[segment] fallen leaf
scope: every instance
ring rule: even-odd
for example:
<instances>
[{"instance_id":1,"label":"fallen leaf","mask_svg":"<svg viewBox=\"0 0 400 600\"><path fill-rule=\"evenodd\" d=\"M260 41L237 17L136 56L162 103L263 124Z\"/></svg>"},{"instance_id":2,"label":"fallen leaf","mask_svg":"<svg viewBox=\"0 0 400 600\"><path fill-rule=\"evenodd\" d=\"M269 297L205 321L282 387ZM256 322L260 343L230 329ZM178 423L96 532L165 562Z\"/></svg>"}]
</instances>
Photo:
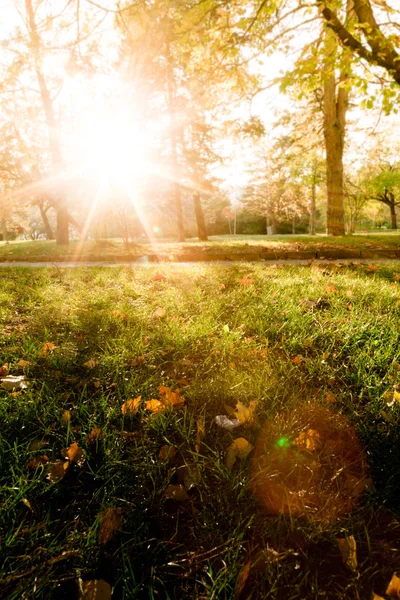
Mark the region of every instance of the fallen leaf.
<instances>
[{"instance_id":1,"label":"fallen leaf","mask_svg":"<svg viewBox=\"0 0 400 600\"><path fill-rule=\"evenodd\" d=\"M47 476L51 484L55 484L62 480L66 474L69 467L69 461L60 461L55 463L50 467L48 471Z\"/></svg>"},{"instance_id":2,"label":"fallen leaf","mask_svg":"<svg viewBox=\"0 0 400 600\"><path fill-rule=\"evenodd\" d=\"M98 535L98 544L105 544L109 541L118 533L122 526L124 521L123 518L123 508L110 508L100 513L99 520L100 518L100 523Z\"/></svg>"},{"instance_id":3,"label":"fallen leaf","mask_svg":"<svg viewBox=\"0 0 400 600\"><path fill-rule=\"evenodd\" d=\"M179 407L184 404L185 400L179 396L179 389L174 392L169 388L165 386L160 386L159 391L162 401L166 406Z\"/></svg>"},{"instance_id":4,"label":"fallen leaf","mask_svg":"<svg viewBox=\"0 0 400 600\"><path fill-rule=\"evenodd\" d=\"M392 398L387 404L388 407L392 407L394 405L398 403L400 403L400 392L399 392L396 390L394 390Z\"/></svg>"},{"instance_id":5,"label":"fallen leaf","mask_svg":"<svg viewBox=\"0 0 400 600\"><path fill-rule=\"evenodd\" d=\"M92 369L95 368L97 365L97 363L95 359L92 358L90 359L84 363L83 362L83 366L86 366L84 367Z\"/></svg>"},{"instance_id":6,"label":"fallen leaf","mask_svg":"<svg viewBox=\"0 0 400 600\"><path fill-rule=\"evenodd\" d=\"M226 284L222 283L220 283L219 286L219 290L222 291L226 289Z\"/></svg>"},{"instance_id":7,"label":"fallen leaf","mask_svg":"<svg viewBox=\"0 0 400 600\"><path fill-rule=\"evenodd\" d=\"M7 363L0 367L0 377L4 377L7 376L9 369L9 364Z\"/></svg>"},{"instance_id":8,"label":"fallen leaf","mask_svg":"<svg viewBox=\"0 0 400 600\"><path fill-rule=\"evenodd\" d=\"M328 403L333 404L338 402L338 398L331 392L328 390L326 393L325 401Z\"/></svg>"},{"instance_id":9,"label":"fallen leaf","mask_svg":"<svg viewBox=\"0 0 400 600\"><path fill-rule=\"evenodd\" d=\"M200 452L201 440L202 438L205 434L205 419L203 415L202 417L197 420L197 431L196 435L195 452L198 453Z\"/></svg>"},{"instance_id":10,"label":"fallen leaf","mask_svg":"<svg viewBox=\"0 0 400 600\"><path fill-rule=\"evenodd\" d=\"M249 276L245 275L244 275L242 279L238 280L238 283L241 285L248 286L252 284L253 282L253 281Z\"/></svg>"},{"instance_id":11,"label":"fallen leaf","mask_svg":"<svg viewBox=\"0 0 400 600\"><path fill-rule=\"evenodd\" d=\"M297 366L303 362L303 358L302 355L298 355L291 359L291 360L293 364Z\"/></svg>"},{"instance_id":12,"label":"fallen leaf","mask_svg":"<svg viewBox=\"0 0 400 600\"><path fill-rule=\"evenodd\" d=\"M61 418L62 424L67 425L70 423L71 418L71 414L70 410L65 410Z\"/></svg>"},{"instance_id":13,"label":"fallen leaf","mask_svg":"<svg viewBox=\"0 0 400 600\"><path fill-rule=\"evenodd\" d=\"M346 293L346 296L350 298L353 297L353 291L351 290L346 290L345 295Z\"/></svg>"},{"instance_id":14,"label":"fallen leaf","mask_svg":"<svg viewBox=\"0 0 400 600\"><path fill-rule=\"evenodd\" d=\"M227 431L232 431L236 428L240 426L242 424L240 420L238 419L232 419L228 417L225 415L217 415L215 418L215 422L219 427L229 430Z\"/></svg>"},{"instance_id":15,"label":"fallen leaf","mask_svg":"<svg viewBox=\"0 0 400 600\"><path fill-rule=\"evenodd\" d=\"M56 348L56 345L51 342L47 342L43 345L42 350L40 356L40 358L42 358L52 351Z\"/></svg>"},{"instance_id":16,"label":"fallen leaf","mask_svg":"<svg viewBox=\"0 0 400 600\"><path fill-rule=\"evenodd\" d=\"M22 359L17 363L17 367L18 366L22 368L28 368L33 364L29 361L27 361Z\"/></svg>"},{"instance_id":17,"label":"fallen leaf","mask_svg":"<svg viewBox=\"0 0 400 600\"><path fill-rule=\"evenodd\" d=\"M370 264L365 268L365 272L367 273L376 272L378 269L378 265L374 264Z\"/></svg>"},{"instance_id":18,"label":"fallen leaf","mask_svg":"<svg viewBox=\"0 0 400 600\"><path fill-rule=\"evenodd\" d=\"M48 464L49 460L47 455L43 455L35 457L27 463L27 467L31 470L35 470L40 466L44 466Z\"/></svg>"},{"instance_id":19,"label":"fallen leaf","mask_svg":"<svg viewBox=\"0 0 400 600\"><path fill-rule=\"evenodd\" d=\"M128 400L124 403L123 404L121 408L121 411L123 415L132 415L137 414L138 411L141 403L141 396L137 397L138 398Z\"/></svg>"},{"instance_id":20,"label":"fallen leaf","mask_svg":"<svg viewBox=\"0 0 400 600\"><path fill-rule=\"evenodd\" d=\"M159 273L156 273L153 278L153 281L162 281L166 280L166 277L163 275Z\"/></svg>"},{"instance_id":21,"label":"fallen leaf","mask_svg":"<svg viewBox=\"0 0 400 600\"><path fill-rule=\"evenodd\" d=\"M178 501L185 501L190 500L190 497L187 492L185 488L182 484L177 484L179 485L169 485L166 489L164 493L166 498L168 499L172 499Z\"/></svg>"},{"instance_id":22,"label":"fallen leaf","mask_svg":"<svg viewBox=\"0 0 400 600\"><path fill-rule=\"evenodd\" d=\"M329 293L337 293L338 291L336 287L332 284L332 285L326 287L326 292Z\"/></svg>"},{"instance_id":23,"label":"fallen leaf","mask_svg":"<svg viewBox=\"0 0 400 600\"><path fill-rule=\"evenodd\" d=\"M27 389L28 385L25 380L25 376L13 376L9 375L0 379L1 384L0 387L5 389L11 391L17 388L22 389Z\"/></svg>"},{"instance_id":24,"label":"fallen leaf","mask_svg":"<svg viewBox=\"0 0 400 600\"><path fill-rule=\"evenodd\" d=\"M321 442L320 435L318 431L314 429L308 429L308 430L301 432L299 436L295 439L293 443L297 446L305 449L311 452L317 450L321 446Z\"/></svg>"},{"instance_id":25,"label":"fallen leaf","mask_svg":"<svg viewBox=\"0 0 400 600\"><path fill-rule=\"evenodd\" d=\"M383 597L378 595L373 592L373 596L372 600L386 600Z\"/></svg>"},{"instance_id":26,"label":"fallen leaf","mask_svg":"<svg viewBox=\"0 0 400 600\"><path fill-rule=\"evenodd\" d=\"M102 431L96 426L94 426L94 427L87 437L87 444L90 445L94 445L96 442L104 439L104 435Z\"/></svg>"},{"instance_id":27,"label":"fallen leaf","mask_svg":"<svg viewBox=\"0 0 400 600\"><path fill-rule=\"evenodd\" d=\"M385 593L390 596L396 598L400 598L400 578L394 573L391 580Z\"/></svg>"},{"instance_id":28,"label":"fallen leaf","mask_svg":"<svg viewBox=\"0 0 400 600\"><path fill-rule=\"evenodd\" d=\"M62 453L63 457L68 460L71 464L74 463L79 466L82 466L85 461L85 455L84 451L80 448L76 442L74 442L68 448L63 450Z\"/></svg>"},{"instance_id":29,"label":"fallen leaf","mask_svg":"<svg viewBox=\"0 0 400 600\"><path fill-rule=\"evenodd\" d=\"M156 399L152 399L150 400L145 402L145 409L155 414L156 414L165 410L166 408L165 404L161 401Z\"/></svg>"},{"instance_id":30,"label":"fallen leaf","mask_svg":"<svg viewBox=\"0 0 400 600\"><path fill-rule=\"evenodd\" d=\"M256 401L250 401L248 408L240 401L238 401L235 409L234 416L239 420L241 424L250 424L254 423L257 404Z\"/></svg>"},{"instance_id":31,"label":"fallen leaf","mask_svg":"<svg viewBox=\"0 0 400 600\"><path fill-rule=\"evenodd\" d=\"M159 307L154 311L153 316L159 318L164 318L166 315L166 309L162 307Z\"/></svg>"},{"instance_id":32,"label":"fallen leaf","mask_svg":"<svg viewBox=\"0 0 400 600\"><path fill-rule=\"evenodd\" d=\"M230 405L224 404L224 408L226 411L229 417L234 416L235 412L235 408L231 407Z\"/></svg>"},{"instance_id":33,"label":"fallen leaf","mask_svg":"<svg viewBox=\"0 0 400 600\"><path fill-rule=\"evenodd\" d=\"M145 357L143 356L138 356L130 361L129 364L130 367L141 366L145 363Z\"/></svg>"},{"instance_id":34,"label":"fallen leaf","mask_svg":"<svg viewBox=\"0 0 400 600\"><path fill-rule=\"evenodd\" d=\"M109 583L104 580L92 580L84 581L81 579L79 579L79 600L110 600L112 593L112 589Z\"/></svg>"},{"instance_id":35,"label":"fallen leaf","mask_svg":"<svg viewBox=\"0 0 400 600\"><path fill-rule=\"evenodd\" d=\"M29 508L33 513L33 509L32 506L30 502L27 498L23 498L22 501L27 508Z\"/></svg>"},{"instance_id":36,"label":"fallen leaf","mask_svg":"<svg viewBox=\"0 0 400 600\"><path fill-rule=\"evenodd\" d=\"M251 566L251 562L250 560L245 563L245 564L241 570L237 581L234 593L234 600L239 600L240 597L243 591L250 574Z\"/></svg>"},{"instance_id":37,"label":"fallen leaf","mask_svg":"<svg viewBox=\"0 0 400 600\"><path fill-rule=\"evenodd\" d=\"M237 458L245 459L253 449L253 445L244 438L238 438L232 442L227 451L225 459L225 463L228 469L232 470Z\"/></svg>"},{"instance_id":38,"label":"fallen leaf","mask_svg":"<svg viewBox=\"0 0 400 600\"><path fill-rule=\"evenodd\" d=\"M29 451L35 451L40 450L40 449L48 444L48 441L46 440L42 440L37 439L33 440L29 443L28 448Z\"/></svg>"},{"instance_id":39,"label":"fallen leaf","mask_svg":"<svg viewBox=\"0 0 400 600\"><path fill-rule=\"evenodd\" d=\"M343 538L336 538L336 539L343 561L351 570L356 571L358 566L357 557L357 552L356 541L353 535Z\"/></svg>"},{"instance_id":40,"label":"fallen leaf","mask_svg":"<svg viewBox=\"0 0 400 600\"><path fill-rule=\"evenodd\" d=\"M163 461L171 461L176 455L176 450L174 446L168 445L163 445L160 450L159 453L159 459Z\"/></svg>"}]
</instances>

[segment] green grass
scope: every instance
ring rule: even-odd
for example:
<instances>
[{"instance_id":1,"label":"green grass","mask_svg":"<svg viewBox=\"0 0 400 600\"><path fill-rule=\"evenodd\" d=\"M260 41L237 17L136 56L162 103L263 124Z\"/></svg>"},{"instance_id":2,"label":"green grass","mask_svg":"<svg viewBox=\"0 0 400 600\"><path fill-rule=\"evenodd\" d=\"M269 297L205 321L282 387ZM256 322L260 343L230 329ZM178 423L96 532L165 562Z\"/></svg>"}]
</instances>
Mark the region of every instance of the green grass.
<instances>
[{"instance_id":1,"label":"green grass","mask_svg":"<svg viewBox=\"0 0 400 600\"><path fill-rule=\"evenodd\" d=\"M113 598L233 599L241 569L258 548L270 550L260 568L253 564L244 598L294 599L317 598L370 599L374 591L382 596L400 561L400 405L387 406L386 394L400 381L400 267L396 264L371 267L272 267L261 265L184 267L169 265L139 269L4 269L0 271L0 364L9 363L11 374L28 376L29 388L13 395L0 387L0 588L3 598L77 598L77 579L107 579L114 587ZM253 497L248 485L251 457L236 464L231 473L225 466L225 453L234 438L242 436L255 444L263 423L285 409L294 410L310 400L325 405L328 390L339 400L331 409L343 413L355 428L365 449L374 488L364 492L354 512L328 525L266 513ZM180 387L185 407L150 417L144 410L131 417L121 415L121 404L140 395L146 400L159 397L159 386ZM75 442L85 451L85 464L71 467L62 481L52 485L46 477L47 467L30 470L27 465L35 456L46 455L51 463L62 459L62 450ZM215 425L214 416L226 413L224 406L257 400L257 423L229 432ZM123 509L123 528L106 544L98 544L99 514L110 507ZM348 570L340 556L335 538L353 534L357 543L359 575ZM167 485L179 483L184 465L194 484L189 490L190 501L179 502L165 498ZM171 464L158 458L160 448L167 443L178 451ZM198 453L195 448L198 420L205 418L205 432ZM96 425L105 437L90 445L87 437ZM56 347L42 356L44 343L52 342ZM271 560L271 548L280 554L279 561ZM90 359L97 361L94 369L83 365ZM18 367L19 360L30 361L31 367ZM165 317L154 315L159 307L165 309ZM62 421L66 409L70 411L70 422ZM250 285L238 283L246 274ZM153 280L157 272L166 279Z\"/></svg>"},{"instance_id":2,"label":"green grass","mask_svg":"<svg viewBox=\"0 0 400 600\"><path fill-rule=\"evenodd\" d=\"M128 250L124 248L122 240L115 239L101 242L90 240L83 243L73 240L68 247L58 246L55 241L11 242L7 244L0 241L0 260L59 260L128 260L136 256L154 254L168 259L177 254L182 255L202 252L215 254L238 253L256 253L268 251L320 251L336 249L363 250L385 249L390 250L398 249L400 244L400 235L396 232L388 232L380 234L360 234L343 237L336 237L321 235L311 236L301 235L297 236L287 235L269 237L265 236L220 236L210 237L210 242L200 242L195 238L181 244L170 242L157 242L152 245L143 241L130 246Z\"/></svg>"}]
</instances>

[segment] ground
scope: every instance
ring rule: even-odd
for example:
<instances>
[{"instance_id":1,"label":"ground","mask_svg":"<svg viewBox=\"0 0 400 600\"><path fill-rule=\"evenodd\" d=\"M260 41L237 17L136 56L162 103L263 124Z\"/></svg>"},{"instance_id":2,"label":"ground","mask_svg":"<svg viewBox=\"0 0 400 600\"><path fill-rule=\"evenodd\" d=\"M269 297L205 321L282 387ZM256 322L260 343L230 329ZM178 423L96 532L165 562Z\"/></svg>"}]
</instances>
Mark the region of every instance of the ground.
<instances>
[{"instance_id":1,"label":"ground","mask_svg":"<svg viewBox=\"0 0 400 600\"><path fill-rule=\"evenodd\" d=\"M373 592L383 597L394 572L400 568L400 401L400 265L396 263L380 265L278 267L264 264L223 265L158 265L140 268L25 269L15 268L0 270L0 366L4 364L2 375L26 377L0 389L0 503L1 589L3 598L85 598L86 581L104 580L113 587L113 598L238 599L372 598ZM274 514L255 498L250 483L257 443L265 425L286 411L302 420L302 411L315 406L343 417L360 440L367 466L368 484L362 487L350 513L322 521L306 516ZM305 439L291 428L275 439L277 446L303 447L313 470L318 460L319 431L305 428ZM343 559L337 539L356 542L356 562ZM215 416L240 420L231 432L215 422ZM237 455L231 445L239 438L243 438Z\"/></svg>"},{"instance_id":2,"label":"ground","mask_svg":"<svg viewBox=\"0 0 400 600\"><path fill-rule=\"evenodd\" d=\"M99 241L89 240L83 243L76 240L72 241L69 246L57 246L55 242L47 241L0 243L0 260L13 261L69 261L73 260L112 261L122 261L133 260L146 256L172 261L227 259L231 260L240 256L250 261L256 258L310 258L315 257L338 258L362 256L366 258L382 256L393 257L400 254L400 234L396 232L385 232L341 237L335 237L323 235L309 236L304 235L294 236L290 235L274 236L220 236L210 237L210 242L200 242L195 238L184 243L164 242L159 241L151 245L142 241L131 244L127 250L120 239Z\"/></svg>"}]
</instances>

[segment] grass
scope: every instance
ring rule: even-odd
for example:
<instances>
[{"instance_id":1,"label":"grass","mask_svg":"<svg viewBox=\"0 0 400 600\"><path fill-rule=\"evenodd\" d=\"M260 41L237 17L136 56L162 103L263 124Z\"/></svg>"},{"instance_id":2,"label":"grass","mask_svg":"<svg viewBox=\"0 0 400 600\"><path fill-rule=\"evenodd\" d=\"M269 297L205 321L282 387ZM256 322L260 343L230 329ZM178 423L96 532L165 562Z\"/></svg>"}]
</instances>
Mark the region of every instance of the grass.
<instances>
[{"instance_id":1,"label":"grass","mask_svg":"<svg viewBox=\"0 0 400 600\"><path fill-rule=\"evenodd\" d=\"M391 404L394 386L400 383L400 267L396 264L376 267L271 267L262 265L181 267L172 265L135 269L30 270L21 268L0 270L0 365L8 362L11 375L26 375L29 387L15 393L0 388L0 544L1 550L0 587L3 598L78 598L78 579L106 579L113 587L113 598L230 599L372 598L372 591L383 596L392 574L400 564L400 403ZM227 447L239 436L255 444L264 423L286 409L294 412L311 400L345 416L355 429L365 450L374 487L365 490L353 512L329 523L267 513L254 498L248 484L252 454L245 460L238 460L231 471L224 466ZM120 408L129 398L159 399L159 385L180 388L185 407L150 416L142 407L135 416L123 415ZM62 480L53 484L47 478L48 466L28 466L35 457L46 455L50 463L62 460L63 450L75 442L86 453L83 466L71 466ZM216 426L214 419L241 400L246 406L257 400L257 422L230 432ZM107 543L99 544L100 514L110 508L122 509L123 523ZM353 573L343 562L335 538L354 535L357 543L358 568ZM182 502L166 497L165 490L171 485L182 485L191 499ZM163 445L175 446L176 456L169 461L158 456ZM204 421L204 434L196 450L198 424ZM103 432L92 444L89 435L95 426ZM242 568L251 561L250 578L245 583ZM327 406L329 394L338 401ZM239 581L246 584L240 596ZM31 365L17 365L22 359Z\"/></svg>"},{"instance_id":2,"label":"grass","mask_svg":"<svg viewBox=\"0 0 400 600\"><path fill-rule=\"evenodd\" d=\"M109 260L113 261L126 260L139 256L153 254L165 258L173 258L176 254L184 256L198 252L223 255L227 253L257 253L269 251L286 251L290 252L303 251L321 252L334 249L365 250L395 250L399 248L400 242L400 235L396 231L376 234L359 234L352 236L336 237L322 235L311 236L301 235L297 236L287 235L269 237L265 236L220 236L210 237L210 242L200 242L195 238L181 244L170 242L159 241L152 245L144 242L137 243L126 250L121 240L116 239L99 242L89 240L83 243L73 240L67 248L63 246L57 246L55 241L40 241L12 242L8 244L0 241L0 260L29 260L67 260Z\"/></svg>"}]
</instances>

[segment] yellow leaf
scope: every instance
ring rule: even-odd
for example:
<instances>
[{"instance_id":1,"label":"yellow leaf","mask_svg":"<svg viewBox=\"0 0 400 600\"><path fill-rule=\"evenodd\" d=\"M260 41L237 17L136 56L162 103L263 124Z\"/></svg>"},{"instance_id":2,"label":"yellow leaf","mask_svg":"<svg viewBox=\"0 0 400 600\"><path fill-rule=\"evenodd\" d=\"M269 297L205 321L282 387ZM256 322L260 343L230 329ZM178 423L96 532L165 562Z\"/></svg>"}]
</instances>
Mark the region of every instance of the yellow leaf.
<instances>
[{"instance_id":1,"label":"yellow leaf","mask_svg":"<svg viewBox=\"0 0 400 600\"><path fill-rule=\"evenodd\" d=\"M243 424L252 424L255 419L255 413L257 404L256 401L250 401L248 408L239 400L236 405L236 409L234 412L234 416Z\"/></svg>"},{"instance_id":2,"label":"yellow leaf","mask_svg":"<svg viewBox=\"0 0 400 600\"><path fill-rule=\"evenodd\" d=\"M343 561L351 570L356 571L358 566L357 557L357 552L356 541L354 536L350 536L343 538L336 538L337 543L342 557Z\"/></svg>"},{"instance_id":3,"label":"yellow leaf","mask_svg":"<svg viewBox=\"0 0 400 600\"><path fill-rule=\"evenodd\" d=\"M51 484L58 483L65 476L68 469L70 465L68 461L59 461L51 466L48 471L47 476Z\"/></svg>"},{"instance_id":4,"label":"yellow leaf","mask_svg":"<svg viewBox=\"0 0 400 600\"><path fill-rule=\"evenodd\" d=\"M235 408L231 407L230 405L224 404L224 408L227 413L229 417L234 416L235 412Z\"/></svg>"},{"instance_id":5,"label":"yellow leaf","mask_svg":"<svg viewBox=\"0 0 400 600\"><path fill-rule=\"evenodd\" d=\"M110 600L112 593L112 589L109 583L104 580L96 580L84 581L79 578L79 600Z\"/></svg>"},{"instance_id":6,"label":"yellow leaf","mask_svg":"<svg viewBox=\"0 0 400 600\"><path fill-rule=\"evenodd\" d=\"M183 405L185 401L182 397L179 396L179 389L174 392L169 388L165 386L160 386L159 391L162 401L165 405L180 408L179 405Z\"/></svg>"},{"instance_id":7,"label":"yellow leaf","mask_svg":"<svg viewBox=\"0 0 400 600\"><path fill-rule=\"evenodd\" d=\"M372 600L386 600L383 597L378 595L373 592L373 596Z\"/></svg>"},{"instance_id":8,"label":"yellow leaf","mask_svg":"<svg viewBox=\"0 0 400 600\"><path fill-rule=\"evenodd\" d=\"M318 449L321 445L320 435L318 431L313 429L309 429L306 431L301 432L299 436L294 440L294 444L307 450L312 452Z\"/></svg>"},{"instance_id":9,"label":"yellow leaf","mask_svg":"<svg viewBox=\"0 0 400 600\"><path fill-rule=\"evenodd\" d=\"M27 498L23 498L22 501L25 505L26 506L33 512L33 510L32 506L30 502Z\"/></svg>"},{"instance_id":10,"label":"yellow leaf","mask_svg":"<svg viewBox=\"0 0 400 600\"><path fill-rule=\"evenodd\" d=\"M97 363L95 359L91 358L86 362L82 365L85 366L87 368L93 369L94 368L97 366Z\"/></svg>"},{"instance_id":11,"label":"yellow leaf","mask_svg":"<svg viewBox=\"0 0 400 600\"><path fill-rule=\"evenodd\" d=\"M146 410L150 411L153 413L157 413L162 412L166 408L164 404L159 400L155 399L151 399L151 400L145 402L145 406Z\"/></svg>"},{"instance_id":12,"label":"yellow leaf","mask_svg":"<svg viewBox=\"0 0 400 600\"><path fill-rule=\"evenodd\" d=\"M32 363L29 361L23 360L21 359L17 364L19 367L24 368L28 368L30 367Z\"/></svg>"},{"instance_id":13,"label":"yellow leaf","mask_svg":"<svg viewBox=\"0 0 400 600\"><path fill-rule=\"evenodd\" d=\"M71 413L69 410L65 410L61 418L62 423L63 425L67 425L70 423L71 417Z\"/></svg>"},{"instance_id":14,"label":"yellow leaf","mask_svg":"<svg viewBox=\"0 0 400 600\"><path fill-rule=\"evenodd\" d=\"M154 312L154 316L158 318L164 318L166 315L166 310L162 307L158 307Z\"/></svg>"},{"instance_id":15,"label":"yellow leaf","mask_svg":"<svg viewBox=\"0 0 400 600\"><path fill-rule=\"evenodd\" d=\"M229 447L227 451L225 459L225 463L228 469L232 470L237 458L245 459L253 449L253 445L244 438L237 438Z\"/></svg>"},{"instance_id":16,"label":"yellow leaf","mask_svg":"<svg viewBox=\"0 0 400 600\"><path fill-rule=\"evenodd\" d=\"M185 488L182 484L177 484L179 485L169 485L164 492L167 499L173 499L177 501L185 501L190 500L190 497L187 492Z\"/></svg>"},{"instance_id":17,"label":"yellow leaf","mask_svg":"<svg viewBox=\"0 0 400 600\"><path fill-rule=\"evenodd\" d=\"M140 406L142 396L139 396L138 398L132 399L129 400L124 403L121 408L121 411L123 415L132 415L137 414L138 411Z\"/></svg>"},{"instance_id":18,"label":"yellow leaf","mask_svg":"<svg viewBox=\"0 0 400 600\"><path fill-rule=\"evenodd\" d=\"M100 513L100 524L98 536L98 544L104 544L111 540L121 528L123 524L123 508L110 508Z\"/></svg>"},{"instance_id":19,"label":"yellow leaf","mask_svg":"<svg viewBox=\"0 0 400 600\"><path fill-rule=\"evenodd\" d=\"M394 573L391 580L385 593L390 596L396 598L400 598L400 578Z\"/></svg>"}]
</instances>

